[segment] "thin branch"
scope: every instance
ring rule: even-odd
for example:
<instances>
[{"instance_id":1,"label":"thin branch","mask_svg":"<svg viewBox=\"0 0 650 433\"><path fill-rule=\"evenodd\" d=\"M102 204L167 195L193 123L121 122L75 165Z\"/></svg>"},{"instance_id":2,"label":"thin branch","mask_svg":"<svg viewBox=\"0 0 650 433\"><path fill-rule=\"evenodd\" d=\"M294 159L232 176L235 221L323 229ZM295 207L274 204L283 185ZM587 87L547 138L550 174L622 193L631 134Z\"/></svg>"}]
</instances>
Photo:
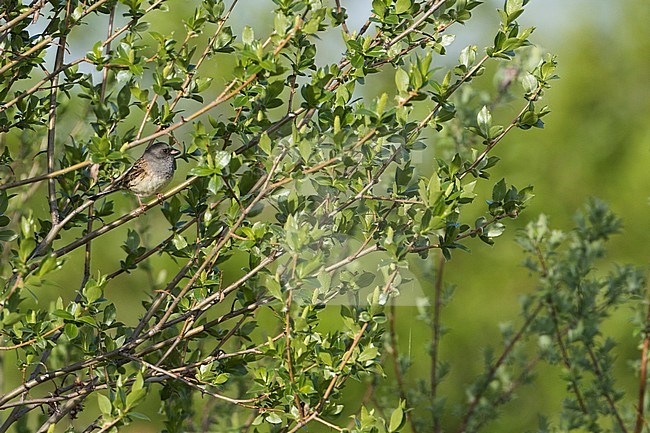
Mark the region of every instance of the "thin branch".
<instances>
[{"instance_id":1,"label":"thin branch","mask_svg":"<svg viewBox=\"0 0 650 433\"><path fill-rule=\"evenodd\" d=\"M336 430L340 432L342 432L346 429L340 427L325 420L317 416L313 418L315 419L314 420L332 429Z\"/></svg>"},{"instance_id":2,"label":"thin branch","mask_svg":"<svg viewBox=\"0 0 650 433\"><path fill-rule=\"evenodd\" d=\"M100 95L100 104L103 104L105 96L108 78L109 66L105 65L102 72L102 79ZM116 4L111 9L109 15L108 29L107 31L109 39L113 31L113 27L114 17L116 9ZM107 55L110 51L111 42L109 41L104 47L105 52Z\"/></svg>"},{"instance_id":3,"label":"thin branch","mask_svg":"<svg viewBox=\"0 0 650 433\"><path fill-rule=\"evenodd\" d=\"M39 428L36 433L48 433L54 430L50 428L68 415L72 411L79 407L84 399L87 398L88 394L85 394L78 397L67 400L65 404L62 407L58 407L44 423Z\"/></svg>"},{"instance_id":4,"label":"thin branch","mask_svg":"<svg viewBox=\"0 0 650 433\"><path fill-rule=\"evenodd\" d=\"M348 35L350 34L345 18L344 17L341 23L341 26L345 34ZM340 14L342 13L342 8L340 2L340 0L335 0L335 2L337 9L337 13Z\"/></svg>"},{"instance_id":5,"label":"thin branch","mask_svg":"<svg viewBox=\"0 0 650 433\"><path fill-rule=\"evenodd\" d=\"M24 53L18 54L18 58L8 63L1 68L0 69L0 75L6 71L12 68L16 65L23 59L40 50L46 46L53 41L54 37L50 35L42 40ZM81 22L81 19L95 10L105 3L110 0L98 0L80 13L78 18L76 22Z\"/></svg>"},{"instance_id":6,"label":"thin branch","mask_svg":"<svg viewBox=\"0 0 650 433\"><path fill-rule=\"evenodd\" d=\"M650 304L649 302L647 309L644 334L641 357L641 362L639 376L639 387L637 407L637 414L634 433L642 433L645 418L644 414L645 406L645 398L647 382L648 353L650 346Z\"/></svg>"},{"instance_id":7,"label":"thin branch","mask_svg":"<svg viewBox=\"0 0 650 433\"><path fill-rule=\"evenodd\" d=\"M432 3L429 9L421 16L410 26L397 36L391 40L388 44L388 46L392 46L408 35L416 30L421 24L441 7L445 4L445 0L438 0L430 2Z\"/></svg>"},{"instance_id":8,"label":"thin branch","mask_svg":"<svg viewBox=\"0 0 650 433\"><path fill-rule=\"evenodd\" d=\"M59 75L57 74L52 77L49 104L49 116L47 140L47 172L50 173L54 171L55 161L56 119L58 86L59 82ZM53 177L48 180L48 201L50 212L51 224L54 226L58 224L60 219L60 213L58 207L56 193L56 183ZM59 69L63 63L67 38L66 34L62 34L59 39L59 42L57 46L54 70ZM70 9L70 0L66 1L65 22L67 28Z\"/></svg>"},{"instance_id":9,"label":"thin branch","mask_svg":"<svg viewBox=\"0 0 650 433\"><path fill-rule=\"evenodd\" d=\"M627 428L616 405L614 400L606 388L601 385L601 392L603 396L607 402L610 408L611 412L615 419L621 432L625 433L629 432ZM595 355L591 346L584 343L592 363L593 369L594 367L594 372L599 379L603 379L604 375L603 371L600 367L598 358Z\"/></svg>"},{"instance_id":10,"label":"thin branch","mask_svg":"<svg viewBox=\"0 0 650 433\"><path fill-rule=\"evenodd\" d=\"M88 58L84 57L75 60L61 67L45 77L28 90L20 94L10 101L0 105L0 112L1 112L14 105L25 97L30 95L41 89L43 84L50 81L53 76L82 62L91 62ZM102 43L102 48L109 44L129 28L136 24L138 20L162 3L165 0L157 0L148 7L140 18L134 19L118 30Z\"/></svg>"},{"instance_id":11,"label":"thin branch","mask_svg":"<svg viewBox=\"0 0 650 433\"><path fill-rule=\"evenodd\" d=\"M469 167L458 175L459 180L463 178L469 173L477 167L480 163L488 154L505 136L509 131L517 125L520 119L528 110L532 101L536 100L542 90L541 83L537 89L517 115L505 129L496 137L489 142L486 147L476 158Z\"/></svg>"},{"instance_id":12,"label":"thin branch","mask_svg":"<svg viewBox=\"0 0 650 433\"><path fill-rule=\"evenodd\" d=\"M336 372L333 376L327 388L321 397L318 404L314 408L311 414L305 418L300 419L297 423L288 433L294 433L301 429L304 426L318 417L325 403L336 386L336 384L343 372L344 367L346 366L361 338L368 326L369 322L364 322L360 329L356 334L350 346L342 358L339 364ZM395 269L388 278L382 292L387 293L392 285L398 273Z\"/></svg>"},{"instance_id":13,"label":"thin branch","mask_svg":"<svg viewBox=\"0 0 650 433\"><path fill-rule=\"evenodd\" d=\"M284 331L285 337L285 347L287 368L289 375L290 383L291 387L297 387L296 385L293 366L293 359L291 345L291 310L293 290L289 290L287 300L285 306L285 315L284 319L285 323L285 327ZM298 392L294 392L294 404L302 419L305 415L303 405L302 406ZM295 274L295 268L298 256L294 255L292 262L293 266L292 273Z\"/></svg>"},{"instance_id":14,"label":"thin branch","mask_svg":"<svg viewBox=\"0 0 650 433\"><path fill-rule=\"evenodd\" d=\"M13 27L29 16L34 13L38 13L39 10L45 6L46 2L42 0L37 0L31 3L33 5L24 12L0 27L0 33L1 33Z\"/></svg>"},{"instance_id":15,"label":"thin branch","mask_svg":"<svg viewBox=\"0 0 650 433\"><path fill-rule=\"evenodd\" d=\"M555 336L560 352L563 364L569 373L572 369L572 364L567 350L562 337L562 333L559 328L559 322L555 307L550 296L547 296L545 301L549 308L554 326ZM589 413L588 409L585 404L579 384L576 380L570 379L570 383L581 410L585 415ZM546 273L546 265L540 253L540 261L543 271L544 276Z\"/></svg>"},{"instance_id":16,"label":"thin branch","mask_svg":"<svg viewBox=\"0 0 650 433\"><path fill-rule=\"evenodd\" d=\"M384 201L403 204L415 204L422 205L425 203L421 200L405 199L399 198L369 195L361 195L363 199L379 201Z\"/></svg>"},{"instance_id":17,"label":"thin branch","mask_svg":"<svg viewBox=\"0 0 650 433\"><path fill-rule=\"evenodd\" d=\"M211 52L213 44L221 32L234 9L238 1L239 0L233 0L229 8L219 22L216 30L207 42L204 50L191 71L187 75L185 79L170 106L170 112L174 109L187 90L188 87L199 68Z\"/></svg>"},{"instance_id":18,"label":"thin branch","mask_svg":"<svg viewBox=\"0 0 650 433\"><path fill-rule=\"evenodd\" d=\"M48 336L62 329L63 329L64 325L60 325L52 329L37 337L22 342L11 346L0 346L0 351L5 351L19 349L17 348L28 346L34 343L40 339L43 339Z\"/></svg>"},{"instance_id":19,"label":"thin branch","mask_svg":"<svg viewBox=\"0 0 650 433\"><path fill-rule=\"evenodd\" d=\"M523 337L526 331L541 311L544 304L540 302L505 348L497 361L492 365L483 381L484 385L475 393L465 413L458 429L458 433L464 433L467 429L468 424L484 394L487 390L490 383L498 370L508 357L514 348L514 347Z\"/></svg>"},{"instance_id":20,"label":"thin branch","mask_svg":"<svg viewBox=\"0 0 650 433\"><path fill-rule=\"evenodd\" d=\"M55 257L59 257L85 244L91 240L103 234L116 228L133 219L138 217L144 212L156 206L167 199L193 184L198 179L197 175L189 178L184 182L175 187L153 200L143 206L143 208L137 208L110 223L105 225L70 243L54 251L51 255ZM84 208L93 203L92 199L87 201L82 207ZM58 231L62 228L61 226Z\"/></svg>"},{"instance_id":21,"label":"thin branch","mask_svg":"<svg viewBox=\"0 0 650 433\"><path fill-rule=\"evenodd\" d=\"M128 358L138 363L155 372L181 382L193 388L198 390L202 393L221 400L241 406L254 409L258 407L247 404L261 400L260 397L248 399L235 399L210 391L204 387L191 381L186 378L157 366L137 357L129 355L124 355Z\"/></svg>"},{"instance_id":22,"label":"thin branch","mask_svg":"<svg viewBox=\"0 0 650 433\"><path fill-rule=\"evenodd\" d=\"M85 167L90 165L92 163L89 161L84 161L62 169L41 175L13 182L0 185L0 191L17 187L24 185L33 183L38 182L49 179L53 179L57 177L65 174Z\"/></svg>"},{"instance_id":23,"label":"thin branch","mask_svg":"<svg viewBox=\"0 0 650 433\"><path fill-rule=\"evenodd\" d=\"M173 302L156 326L152 329L160 329L165 323L173 312L185 293L193 286L196 280L212 261L216 259L221 249L229 240L258 202L270 191L268 187L270 180L282 159L286 156L287 151L283 151L275 160L270 170L264 178L260 191L246 208L242 210L241 214L232 227L230 227L218 243L217 242L194 275L186 285L179 295ZM209 299L214 300L214 294L200 302L196 307L198 312ZM225 296L222 290L215 295L220 296ZM182 336L181 332L178 337Z\"/></svg>"}]
</instances>

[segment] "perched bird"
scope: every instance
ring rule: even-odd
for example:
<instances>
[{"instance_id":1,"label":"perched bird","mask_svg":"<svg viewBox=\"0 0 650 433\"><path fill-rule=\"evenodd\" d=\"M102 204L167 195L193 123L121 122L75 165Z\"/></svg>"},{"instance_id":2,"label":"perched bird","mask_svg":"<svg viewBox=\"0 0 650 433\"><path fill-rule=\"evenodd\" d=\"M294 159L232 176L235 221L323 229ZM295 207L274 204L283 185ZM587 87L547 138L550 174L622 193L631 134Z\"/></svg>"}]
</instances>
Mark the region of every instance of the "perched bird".
<instances>
[{"instance_id":1,"label":"perched bird","mask_svg":"<svg viewBox=\"0 0 650 433\"><path fill-rule=\"evenodd\" d=\"M172 179L176 166L175 158L173 158L181 152L162 142L155 142L147 147L142 156L128 169L121 175L115 179L102 191L90 198L94 200L113 192L125 189L133 192L136 196L141 207L144 208L141 198L155 194L164 188Z\"/></svg>"}]
</instances>

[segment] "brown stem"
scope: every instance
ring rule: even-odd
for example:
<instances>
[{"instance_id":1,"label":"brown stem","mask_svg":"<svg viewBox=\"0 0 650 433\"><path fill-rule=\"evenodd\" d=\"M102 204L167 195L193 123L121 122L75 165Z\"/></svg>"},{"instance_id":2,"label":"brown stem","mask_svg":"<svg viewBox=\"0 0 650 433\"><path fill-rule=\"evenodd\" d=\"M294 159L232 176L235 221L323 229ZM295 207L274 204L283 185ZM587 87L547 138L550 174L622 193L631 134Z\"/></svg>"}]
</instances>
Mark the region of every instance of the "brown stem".
<instances>
[{"instance_id":1,"label":"brown stem","mask_svg":"<svg viewBox=\"0 0 650 433\"><path fill-rule=\"evenodd\" d=\"M349 35L349 30L345 19L342 20L341 26L346 35ZM335 2L337 9L337 13L339 13L339 15L342 11L340 0L335 0Z\"/></svg>"},{"instance_id":2,"label":"brown stem","mask_svg":"<svg viewBox=\"0 0 650 433\"><path fill-rule=\"evenodd\" d=\"M57 250L56 250L51 254L55 257L59 257L85 244L89 241L131 220L140 216L143 212L142 208L138 208L117 219L112 222L101 227ZM145 212L186 188L196 181L198 179L197 175L189 178L184 182L170 190L159 198L153 200L143 206L144 212ZM92 204L91 199L88 203Z\"/></svg>"},{"instance_id":3,"label":"brown stem","mask_svg":"<svg viewBox=\"0 0 650 433\"><path fill-rule=\"evenodd\" d=\"M610 393L605 389L601 389L601 393L607 402L621 432L626 433L628 432L628 430ZM590 357L596 376L601 380L604 376L603 372L599 365L599 361L590 345L584 344Z\"/></svg>"},{"instance_id":4,"label":"brown stem","mask_svg":"<svg viewBox=\"0 0 650 433\"><path fill-rule=\"evenodd\" d=\"M335 388L338 381L342 374L344 368L351 357L354 350L358 344L361 338L368 326L369 322L364 322L360 329L356 334L350 346L343 356L335 374L333 376L324 393L310 415L305 418L300 419L294 427L288 433L294 433L319 416L320 412L331 393ZM396 269L388 278L382 292L387 293L394 281L398 273Z\"/></svg>"},{"instance_id":5,"label":"brown stem","mask_svg":"<svg viewBox=\"0 0 650 433\"><path fill-rule=\"evenodd\" d=\"M59 79L59 75L57 74L52 77L49 104L49 116L47 142L47 172L51 174L54 170L55 162L56 117L57 98ZM53 177L48 180L48 201L50 212L51 222L54 227L59 223L60 218L56 195L56 183ZM55 63L54 70L60 69L63 63L66 44L66 35L65 33L60 36L56 52ZM65 20L67 26L70 9L70 0L68 0L66 4Z\"/></svg>"},{"instance_id":6,"label":"brown stem","mask_svg":"<svg viewBox=\"0 0 650 433\"><path fill-rule=\"evenodd\" d=\"M408 35L413 32L430 16L437 11L440 7L444 5L445 0L437 0L431 2L430 8L422 15L418 19L414 21L412 25L410 26L397 36L391 40L388 44L390 46L394 45L402 39Z\"/></svg>"},{"instance_id":7,"label":"brown stem","mask_svg":"<svg viewBox=\"0 0 650 433\"><path fill-rule=\"evenodd\" d=\"M91 161L84 161L62 169L41 175L13 182L0 185L0 191L16 187L49 179L52 179L70 172L78 170L91 164Z\"/></svg>"},{"instance_id":8,"label":"brown stem","mask_svg":"<svg viewBox=\"0 0 650 433\"><path fill-rule=\"evenodd\" d=\"M293 291L289 289L285 309L285 315L284 319L285 323L285 327L284 331L285 337L285 346L287 369L289 374L290 382L292 387L298 388L295 379L293 365L293 359L291 347L291 308ZM304 409L300 401L300 398L297 391L294 394L294 403L302 419L305 416ZM297 256L294 256L293 263L295 272L295 267Z\"/></svg>"},{"instance_id":9,"label":"brown stem","mask_svg":"<svg viewBox=\"0 0 650 433\"><path fill-rule=\"evenodd\" d=\"M0 27L0 33L1 33L13 27L27 17L36 12L37 14L39 10L45 6L45 1L38 0L33 2L31 7L24 12Z\"/></svg>"},{"instance_id":10,"label":"brown stem","mask_svg":"<svg viewBox=\"0 0 650 433\"><path fill-rule=\"evenodd\" d=\"M103 104L105 96L108 78L108 73L109 69L106 64L103 69L102 76L102 81L100 95L100 104ZM107 31L109 39L113 31L113 25L116 6L113 6L109 14L108 30ZM111 42L108 42L104 47L105 53L109 54Z\"/></svg>"},{"instance_id":11,"label":"brown stem","mask_svg":"<svg viewBox=\"0 0 650 433\"><path fill-rule=\"evenodd\" d=\"M568 372L571 372L572 368L572 363L562 337L562 333L559 327L559 321L557 317L557 313L554 305L550 297L546 297L546 302L549 307L554 325L555 336L559 348L563 363ZM581 411L585 414L588 414L588 410L584 401L580 388L579 383L571 378L570 383ZM544 275L546 272L546 267L544 261L540 260L542 267L544 270Z\"/></svg>"},{"instance_id":12,"label":"brown stem","mask_svg":"<svg viewBox=\"0 0 650 433\"><path fill-rule=\"evenodd\" d=\"M541 83L538 88L530 99L506 128L496 137L489 142L486 147L476 158L469 167L458 175L459 180L463 178L470 172L475 169L488 154L505 136L511 129L515 127L523 115L529 108L531 101L536 99L542 90Z\"/></svg>"},{"instance_id":13,"label":"brown stem","mask_svg":"<svg viewBox=\"0 0 650 433\"><path fill-rule=\"evenodd\" d=\"M647 310L645 325L644 336L642 348L639 378L639 387L637 407L637 414L634 433L642 433L643 426L645 421L644 411L645 405L645 398L647 383L648 352L650 345L650 305L649 303Z\"/></svg>"},{"instance_id":14,"label":"brown stem","mask_svg":"<svg viewBox=\"0 0 650 433\"><path fill-rule=\"evenodd\" d=\"M463 433L466 431L468 424L484 394L499 368L504 363L516 344L522 339L523 335L542 309L543 303L539 301L538 305L506 347L497 361L492 366L489 370L484 380L484 384L476 393L472 399L458 429L458 433Z\"/></svg>"}]
</instances>

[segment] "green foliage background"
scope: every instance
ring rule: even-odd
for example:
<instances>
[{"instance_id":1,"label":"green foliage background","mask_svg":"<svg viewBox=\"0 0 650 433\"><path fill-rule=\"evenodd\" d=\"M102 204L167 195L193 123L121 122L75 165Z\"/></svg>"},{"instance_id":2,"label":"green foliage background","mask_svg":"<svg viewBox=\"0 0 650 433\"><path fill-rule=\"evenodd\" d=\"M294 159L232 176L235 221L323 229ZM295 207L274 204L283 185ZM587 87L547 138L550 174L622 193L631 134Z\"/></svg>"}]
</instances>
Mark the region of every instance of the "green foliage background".
<instances>
[{"instance_id":1,"label":"green foliage background","mask_svg":"<svg viewBox=\"0 0 650 433\"><path fill-rule=\"evenodd\" d=\"M612 261L647 266L650 249L650 123L647 119L650 108L650 7L631 0L612 2L573 1L569 2L533 0L521 19L522 25L535 25L537 29L533 36L535 42L558 54L560 79L546 95L545 103L552 107L544 130L512 131L495 151L502 159L492 174L492 179L506 178L515 185L534 184L536 196L519 219L510 223L504 236L492 248L477 241L471 244L472 254L458 253L445 269L445 282L457 286L453 303L443 311L448 332L441 345L441 357L452 361L450 375L442 386L441 393L458 402L464 400L465 386L483 367L482 351L487 344L500 345L499 323L517 321L520 295L531 291L536 282L521 265L523 254L513 240L516 226L522 227L541 213L548 214L552 226L568 230L572 225L572 217L588 197L598 197L608 202L625 223L623 234L613 238L609 246ZM517 399L505 406L504 416L491 426L490 432L518 432L535 427L537 412L558 413L561 407L561 394L565 385L559 379L560 371L548 368L540 371L536 381L519 391ZM413 388L421 380L428 380L429 360L426 347L431 337L430 330L418 320L416 306L397 303L397 333L402 350L410 355L411 367L406 370L405 379ZM156 257L152 260L151 273L137 271L141 282L126 287L117 279L106 288L126 318L131 308L134 325L140 310L139 301L145 298L142 288L165 272L166 259ZM609 321L612 334L619 337L617 376L630 386L629 402L634 402L635 376L626 361L639 356L625 309ZM246 23L262 34L271 27L262 1L254 7L237 10L231 21L237 34ZM468 23L468 33L487 42L481 20L496 20L496 2L488 2L475 10L475 19ZM123 228L107 236L115 239L113 248L95 252L95 264L111 258L104 272L111 271L127 228ZM433 254L426 262L412 259L421 265L421 272L414 271L417 284L424 294L433 289L433 278L430 267L435 259ZM394 76L390 73L377 78L376 93L394 93ZM149 212L149 236L157 241L163 235L156 233L156 221L163 221L158 212ZM351 402L360 398L366 386L349 384L347 397ZM53 277L62 288L78 285L78 279L59 274ZM158 431L158 427L136 423L120 431L143 432ZM367 1L349 7L350 14L356 7L365 18ZM160 13L156 19L180 28L180 22L168 21L168 15ZM225 280L234 279L238 270L226 270ZM175 12L181 13L183 1L170 4ZM118 197L121 206L131 206L130 198ZM83 262L80 250L74 257L81 267ZM211 75L220 80L218 64ZM421 163L423 175L429 162L424 159ZM398 398L393 394L387 396L397 406ZM40 302L46 304L50 299L39 294ZM5 360L5 370L13 368L12 362ZM5 377L6 384L14 382L19 378ZM47 208L34 210L47 216ZM519 101L513 104L513 113L518 109ZM454 46L463 47L463 41L457 41ZM387 365L386 370L390 376L393 370ZM38 197L39 206L47 203ZM486 89L494 83L484 82ZM456 58L452 47L450 58Z\"/></svg>"},{"instance_id":2,"label":"green foliage background","mask_svg":"<svg viewBox=\"0 0 650 433\"><path fill-rule=\"evenodd\" d=\"M533 36L537 42L558 55L560 78L545 98L551 109L544 130L515 131L496 153L502 158L494 173L495 179L505 176L516 185L528 182L534 185L536 195L521 217L512 224L501 239L493 247L475 244L471 255L457 254L446 269L446 280L457 285L454 301L445 313L451 331L442 344L442 354L464 365L453 366L449 382L443 386L462 400L466 375L477 374L483 366L481 350L487 338L498 342L498 324L512 320L519 310L518 297L535 286L536 282L521 265L521 249L513 242L514 232L511 227L524 224L540 213L548 214L552 226L564 229L572 228L575 211L590 197L600 197L625 221L623 233L612 238L608 245L611 260L620 263L632 263L648 269L650 258L650 123L646 120L650 107L650 30L646 24L650 18L650 7L626 0L617 2L563 1L533 1L521 19L522 25L535 25ZM517 393L518 398L502 411L503 416L487 431L502 432L518 432L533 428L537 412L558 413L561 407L561 395L566 385L559 380L560 371L548 369L541 371L533 384ZM622 310L609 321L609 331L620 340L616 376L630 387L625 399L631 402L636 398L637 377L628 361L639 356L637 341L632 339L629 310ZM400 336L405 343L413 335L414 349L430 335L419 335L417 322L400 323ZM422 371L427 362L423 359L412 372ZM407 312L402 317L413 317Z\"/></svg>"}]
</instances>

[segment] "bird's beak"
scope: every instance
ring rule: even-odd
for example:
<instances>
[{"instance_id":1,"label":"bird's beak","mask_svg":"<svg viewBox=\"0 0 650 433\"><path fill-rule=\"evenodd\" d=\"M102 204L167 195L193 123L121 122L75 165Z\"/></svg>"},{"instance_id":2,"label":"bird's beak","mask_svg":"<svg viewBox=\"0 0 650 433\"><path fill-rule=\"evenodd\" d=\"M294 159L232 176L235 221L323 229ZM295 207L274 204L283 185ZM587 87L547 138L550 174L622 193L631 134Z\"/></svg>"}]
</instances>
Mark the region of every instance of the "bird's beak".
<instances>
[{"instance_id":1,"label":"bird's beak","mask_svg":"<svg viewBox=\"0 0 650 433\"><path fill-rule=\"evenodd\" d=\"M170 153L172 156L176 156L180 154L181 152L178 150L174 148L172 148L170 152Z\"/></svg>"}]
</instances>

